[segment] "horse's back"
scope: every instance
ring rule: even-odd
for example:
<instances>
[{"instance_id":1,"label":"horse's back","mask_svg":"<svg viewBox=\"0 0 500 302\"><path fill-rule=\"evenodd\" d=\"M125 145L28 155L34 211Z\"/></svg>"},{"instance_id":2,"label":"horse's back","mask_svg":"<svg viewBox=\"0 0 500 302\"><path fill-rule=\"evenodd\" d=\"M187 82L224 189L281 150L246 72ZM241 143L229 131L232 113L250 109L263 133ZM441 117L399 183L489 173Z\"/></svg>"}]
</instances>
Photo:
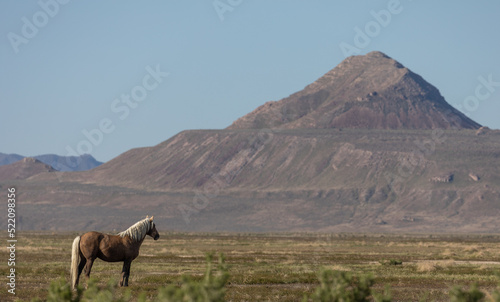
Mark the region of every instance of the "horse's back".
<instances>
[{"instance_id":1,"label":"horse's back","mask_svg":"<svg viewBox=\"0 0 500 302\"><path fill-rule=\"evenodd\" d=\"M94 231L88 232L82 235L80 241L82 246L82 242L85 243L97 243L97 244L104 238L104 234L99 232Z\"/></svg>"}]
</instances>

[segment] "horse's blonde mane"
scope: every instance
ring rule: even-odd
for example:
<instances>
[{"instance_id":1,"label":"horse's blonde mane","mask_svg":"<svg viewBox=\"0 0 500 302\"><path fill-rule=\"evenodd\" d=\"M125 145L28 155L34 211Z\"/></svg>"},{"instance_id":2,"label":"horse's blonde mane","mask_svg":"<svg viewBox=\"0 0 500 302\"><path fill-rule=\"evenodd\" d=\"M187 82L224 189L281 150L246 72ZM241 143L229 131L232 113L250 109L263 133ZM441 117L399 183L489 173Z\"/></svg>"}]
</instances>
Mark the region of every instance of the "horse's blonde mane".
<instances>
[{"instance_id":1,"label":"horse's blonde mane","mask_svg":"<svg viewBox=\"0 0 500 302\"><path fill-rule=\"evenodd\" d=\"M129 236L132 240L137 241L139 241L143 239L151 228L152 224L149 217L139 221L130 227L126 230L117 234L121 237Z\"/></svg>"}]
</instances>

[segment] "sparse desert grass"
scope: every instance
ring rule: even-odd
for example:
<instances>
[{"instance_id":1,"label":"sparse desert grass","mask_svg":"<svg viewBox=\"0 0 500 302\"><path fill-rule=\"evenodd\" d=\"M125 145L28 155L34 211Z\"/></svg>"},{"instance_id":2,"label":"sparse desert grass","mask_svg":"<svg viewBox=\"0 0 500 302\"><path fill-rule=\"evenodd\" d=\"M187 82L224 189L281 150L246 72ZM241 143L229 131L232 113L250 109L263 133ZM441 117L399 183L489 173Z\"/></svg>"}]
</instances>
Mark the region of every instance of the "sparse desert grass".
<instances>
[{"instance_id":1,"label":"sparse desert grass","mask_svg":"<svg viewBox=\"0 0 500 302\"><path fill-rule=\"evenodd\" d=\"M437 270L441 270L446 268L450 268L455 265L455 261L454 260L434 261L430 260L426 260L424 261L418 261L416 264L416 270L419 272L433 272Z\"/></svg>"},{"instance_id":2,"label":"sparse desert grass","mask_svg":"<svg viewBox=\"0 0 500 302\"><path fill-rule=\"evenodd\" d=\"M500 270L500 236L456 236L315 234L211 234L163 233L159 241L147 238L143 244L140 257L132 263L130 289L135 300L142 291L149 297L155 296L159 287L177 283L182 275L190 275L195 280L202 277L205 270L205 254L211 252L224 253L229 269L230 278L228 282L226 297L228 301L301 301L304 293L310 295L318 285L318 273L322 268L358 274L372 274L375 279L375 292L382 293L386 285L390 286L393 301L417 301L425 297L433 301L449 301L448 291L455 285L466 287L476 282L481 289L490 290L498 284L494 273ZM17 277L17 298L21 301L29 301L35 297L45 298L50 282L62 276L69 281L70 245L77 233L23 232L19 236L16 267ZM92 276L96 278L99 286L105 287L109 280L118 280L122 263L108 263L98 260L93 267ZM5 286L0 286L0 301L13 301ZM6 275L7 270L6 261L0 262L0 275ZM401 261L401 265L380 265L391 260ZM0 258L7 259L6 251L1 249Z\"/></svg>"},{"instance_id":3,"label":"sparse desert grass","mask_svg":"<svg viewBox=\"0 0 500 302\"><path fill-rule=\"evenodd\" d=\"M432 272L438 269L438 265L434 262L428 261L423 261L425 262L421 262L417 263L416 268L418 272L426 272L424 273Z\"/></svg>"}]
</instances>

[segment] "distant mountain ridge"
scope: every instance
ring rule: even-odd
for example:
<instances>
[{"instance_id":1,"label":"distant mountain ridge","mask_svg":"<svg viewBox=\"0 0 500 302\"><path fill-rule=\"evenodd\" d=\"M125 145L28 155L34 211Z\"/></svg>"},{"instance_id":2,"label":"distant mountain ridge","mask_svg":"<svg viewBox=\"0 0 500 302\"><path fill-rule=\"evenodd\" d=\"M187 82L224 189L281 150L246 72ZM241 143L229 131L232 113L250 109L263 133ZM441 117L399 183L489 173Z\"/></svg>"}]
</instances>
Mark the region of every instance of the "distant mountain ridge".
<instances>
[{"instance_id":1,"label":"distant mountain ridge","mask_svg":"<svg viewBox=\"0 0 500 302\"><path fill-rule=\"evenodd\" d=\"M268 102L235 121L228 129L282 128L291 129L315 128L313 129L344 128L379 129L477 129L481 126L448 104L436 88L398 62L381 52L376 51L363 55L349 57L317 80L303 89L279 101Z\"/></svg>"},{"instance_id":2,"label":"distant mountain ridge","mask_svg":"<svg viewBox=\"0 0 500 302\"><path fill-rule=\"evenodd\" d=\"M23 180L43 172L55 172L56 170L50 166L34 158L28 157L23 158L23 159L11 164L0 166L0 181L19 180Z\"/></svg>"},{"instance_id":3,"label":"distant mountain ridge","mask_svg":"<svg viewBox=\"0 0 500 302\"><path fill-rule=\"evenodd\" d=\"M26 157L21 155L15 154L10 154L0 153L0 166L11 164L18 161Z\"/></svg>"},{"instance_id":4,"label":"distant mountain ridge","mask_svg":"<svg viewBox=\"0 0 500 302\"><path fill-rule=\"evenodd\" d=\"M32 157L50 166L56 170L64 172L69 171L84 171L92 169L104 163L96 160L92 155L86 154L79 156L61 156L53 154L46 154ZM0 153L0 166L7 165L14 163L28 157L17 154L10 154Z\"/></svg>"}]
</instances>

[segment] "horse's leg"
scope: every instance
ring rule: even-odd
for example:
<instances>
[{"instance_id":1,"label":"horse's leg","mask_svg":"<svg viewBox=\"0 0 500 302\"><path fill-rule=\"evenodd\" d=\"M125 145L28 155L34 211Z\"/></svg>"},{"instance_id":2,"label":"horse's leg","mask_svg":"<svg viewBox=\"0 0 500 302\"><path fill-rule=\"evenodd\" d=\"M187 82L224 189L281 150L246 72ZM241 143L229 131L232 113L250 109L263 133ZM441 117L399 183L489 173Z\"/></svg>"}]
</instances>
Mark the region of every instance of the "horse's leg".
<instances>
[{"instance_id":1,"label":"horse's leg","mask_svg":"<svg viewBox=\"0 0 500 302\"><path fill-rule=\"evenodd\" d=\"M130 273L130 271L131 261L125 260L123 265L122 272L121 276L122 276L121 280L119 284L121 286L128 286L128 281Z\"/></svg>"},{"instance_id":2,"label":"horse's leg","mask_svg":"<svg viewBox=\"0 0 500 302\"><path fill-rule=\"evenodd\" d=\"M95 259L91 258L87 258L89 259L86 259L85 270L85 274L87 281L87 287L90 277L91 270L93 263Z\"/></svg>"},{"instance_id":3,"label":"horse's leg","mask_svg":"<svg viewBox=\"0 0 500 302\"><path fill-rule=\"evenodd\" d=\"M78 271L75 284L75 288L78 285L80 276L84 268L87 261L86 258L82 257L80 257L80 262L78 266Z\"/></svg>"},{"instance_id":4,"label":"horse's leg","mask_svg":"<svg viewBox=\"0 0 500 302\"><path fill-rule=\"evenodd\" d=\"M128 282L130 274L131 265L131 261L129 262L128 263L127 269L126 273L125 286L128 286Z\"/></svg>"}]
</instances>

